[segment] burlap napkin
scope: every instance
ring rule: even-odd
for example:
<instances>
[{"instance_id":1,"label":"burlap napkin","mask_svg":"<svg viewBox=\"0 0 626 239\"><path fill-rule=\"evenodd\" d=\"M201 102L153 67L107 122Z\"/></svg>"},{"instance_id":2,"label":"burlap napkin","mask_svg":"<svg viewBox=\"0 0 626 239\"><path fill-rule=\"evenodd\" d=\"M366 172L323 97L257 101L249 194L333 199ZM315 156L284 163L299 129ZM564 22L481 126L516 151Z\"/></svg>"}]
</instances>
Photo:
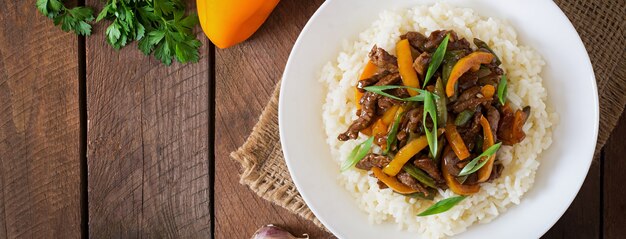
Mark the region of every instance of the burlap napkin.
<instances>
[{"instance_id":1,"label":"burlap napkin","mask_svg":"<svg viewBox=\"0 0 626 239\"><path fill-rule=\"evenodd\" d=\"M574 25L581 37L590 56L595 72L600 100L600 128L596 152L596 156L608 138L623 110L626 102L626 0L610 0L588 1L578 0L574 1L558 0L556 2ZM307 219L311 220L317 225L323 228L322 224L317 220L296 190L285 163L280 145L278 123L278 88L277 86L270 101L265 108L258 122L246 142L236 151L231 153L231 157L242 164L243 170L240 182L248 186L261 197L285 208Z\"/></svg>"}]
</instances>

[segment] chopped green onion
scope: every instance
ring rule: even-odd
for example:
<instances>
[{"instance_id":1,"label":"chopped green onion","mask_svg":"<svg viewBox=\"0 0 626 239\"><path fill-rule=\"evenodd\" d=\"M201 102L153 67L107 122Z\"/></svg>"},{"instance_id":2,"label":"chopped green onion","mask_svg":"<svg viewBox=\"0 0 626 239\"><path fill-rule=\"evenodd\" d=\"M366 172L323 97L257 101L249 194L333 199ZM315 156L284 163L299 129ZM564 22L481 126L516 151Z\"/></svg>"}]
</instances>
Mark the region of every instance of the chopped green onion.
<instances>
[{"instance_id":1,"label":"chopped green onion","mask_svg":"<svg viewBox=\"0 0 626 239\"><path fill-rule=\"evenodd\" d=\"M455 196L457 197L452 197L445 199L442 200L436 203L418 215L419 216L427 216L437 214L448 211L450 209L457 204L466 198L466 196Z\"/></svg>"},{"instance_id":2,"label":"chopped green onion","mask_svg":"<svg viewBox=\"0 0 626 239\"><path fill-rule=\"evenodd\" d=\"M439 97L435 98L435 101L437 112L438 125L446 125L447 121L447 98L444 89L443 83L441 78L437 78L435 85L434 94Z\"/></svg>"},{"instance_id":3,"label":"chopped green onion","mask_svg":"<svg viewBox=\"0 0 626 239\"><path fill-rule=\"evenodd\" d=\"M438 128L437 127L437 122L436 107L433 100L434 96L431 92L426 91L423 95L424 95L424 110L422 122L429 146L431 154L436 157L437 155L438 142L437 133ZM429 130L426 124L427 117L431 118L433 125L432 130Z\"/></svg>"},{"instance_id":4,"label":"chopped green onion","mask_svg":"<svg viewBox=\"0 0 626 239\"><path fill-rule=\"evenodd\" d=\"M386 148L384 152L385 156L388 153L392 146L395 142L397 140L396 136L399 128L400 121L402 117L403 113L397 113L393 124L388 135L386 142Z\"/></svg>"},{"instance_id":5,"label":"chopped green onion","mask_svg":"<svg viewBox=\"0 0 626 239\"><path fill-rule=\"evenodd\" d=\"M467 179L469 175L465 175L465 176L456 177L456 180L461 184L463 184Z\"/></svg>"},{"instance_id":6,"label":"chopped green onion","mask_svg":"<svg viewBox=\"0 0 626 239\"><path fill-rule=\"evenodd\" d=\"M409 162L403 166L404 170L410 175L425 185L430 187L432 188L436 188L434 180L424 172L413 165L412 166Z\"/></svg>"},{"instance_id":7,"label":"chopped green onion","mask_svg":"<svg viewBox=\"0 0 626 239\"><path fill-rule=\"evenodd\" d=\"M492 155L495 154L500 147L502 143L501 142L494 145L493 145L486 150L477 157L475 158L462 169L458 176L462 176L469 175L477 171L481 168L488 162L488 158ZM480 160L484 158L486 159L482 160Z\"/></svg>"},{"instance_id":8,"label":"chopped green onion","mask_svg":"<svg viewBox=\"0 0 626 239\"><path fill-rule=\"evenodd\" d=\"M362 143L356 146L352 151L348 158L342 164L341 168L341 172L343 172L351 168L355 165L367 155L371 148L374 140L374 136L371 136L369 139Z\"/></svg>"},{"instance_id":9,"label":"chopped green onion","mask_svg":"<svg viewBox=\"0 0 626 239\"><path fill-rule=\"evenodd\" d=\"M408 86L390 85L385 85L383 86L368 86L363 88L364 90L378 94L384 96L394 99L402 101L423 101L424 99L424 92L428 92L428 91L421 89L413 87ZM394 89L398 89L399 88L410 89L418 92L420 94L410 97L406 98L402 98L383 92L386 90Z\"/></svg>"},{"instance_id":10,"label":"chopped green onion","mask_svg":"<svg viewBox=\"0 0 626 239\"><path fill-rule=\"evenodd\" d=\"M448 33L446 36L439 45L432 57L428 67L426 75L424 79L423 87L425 87L429 81L441 64L442 61L446 51L450 35Z\"/></svg>"},{"instance_id":11,"label":"chopped green onion","mask_svg":"<svg viewBox=\"0 0 626 239\"><path fill-rule=\"evenodd\" d=\"M464 125L470 120L473 115L473 112L469 110L465 110L458 114L454 122L454 123L456 126L460 126Z\"/></svg>"},{"instance_id":12,"label":"chopped green onion","mask_svg":"<svg viewBox=\"0 0 626 239\"><path fill-rule=\"evenodd\" d=\"M505 104L507 95L507 79L505 75L502 75L502 77L498 85L497 93L500 104L503 105Z\"/></svg>"}]
</instances>

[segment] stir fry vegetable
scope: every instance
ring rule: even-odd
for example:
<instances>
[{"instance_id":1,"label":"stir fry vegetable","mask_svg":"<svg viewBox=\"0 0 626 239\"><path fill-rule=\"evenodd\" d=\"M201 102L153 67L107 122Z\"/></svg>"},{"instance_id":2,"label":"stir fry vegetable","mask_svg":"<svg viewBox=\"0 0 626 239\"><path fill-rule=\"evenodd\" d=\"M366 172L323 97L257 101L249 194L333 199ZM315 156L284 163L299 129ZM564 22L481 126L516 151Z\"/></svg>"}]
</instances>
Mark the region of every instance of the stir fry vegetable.
<instances>
[{"instance_id":1,"label":"stir fry vegetable","mask_svg":"<svg viewBox=\"0 0 626 239\"><path fill-rule=\"evenodd\" d=\"M465 196L455 196L457 197L453 197L445 199L444 199L436 203L418 215L419 216L427 216L442 213L447 211L466 198Z\"/></svg>"},{"instance_id":2,"label":"stir fry vegetable","mask_svg":"<svg viewBox=\"0 0 626 239\"><path fill-rule=\"evenodd\" d=\"M450 34L447 34L446 36L439 45L437 49L433 55L432 59L428 67L427 72L424 79L424 86L425 88L427 84L435 72L439 67L443 60L447 47L450 36Z\"/></svg>"},{"instance_id":3,"label":"stir fry vegetable","mask_svg":"<svg viewBox=\"0 0 626 239\"><path fill-rule=\"evenodd\" d=\"M374 140L373 136L369 138L369 139L362 143L356 146L351 153L346 161L344 161L341 167L341 172L343 172L351 168L364 158L365 156L370 150Z\"/></svg>"},{"instance_id":4,"label":"stir fry vegetable","mask_svg":"<svg viewBox=\"0 0 626 239\"><path fill-rule=\"evenodd\" d=\"M420 86L416 71L412 68L413 59L411 53L411 47L407 39L405 39L398 42L396 46L396 50L398 65L398 69L402 78L403 85L417 88ZM409 89L408 91L411 96L415 96L419 93L415 90Z\"/></svg>"},{"instance_id":5,"label":"stir fry vegetable","mask_svg":"<svg viewBox=\"0 0 626 239\"><path fill-rule=\"evenodd\" d=\"M376 167L372 167L372 171L375 177L377 178L386 185L396 192L402 194L409 194L417 192L417 190L415 190L405 185L400 182L394 177L389 176L383 172L380 168Z\"/></svg>"},{"instance_id":6,"label":"stir fry vegetable","mask_svg":"<svg viewBox=\"0 0 626 239\"><path fill-rule=\"evenodd\" d=\"M491 62L494 56L490 53L476 51L460 59L454 66L451 71L449 78L447 82L446 91L448 97L453 96L455 91L455 85L460 77L469 70L476 71L479 69L481 64L487 64Z\"/></svg>"},{"instance_id":7,"label":"stir fry vegetable","mask_svg":"<svg viewBox=\"0 0 626 239\"><path fill-rule=\"evenodd\" d=\"M521 142L525 138L524 125L530 114L530 107L513 110L506 100L508 82L498 58L485 42L474 38L475 47L452 31L434 31L427 37L415 32L403 35L395 47L395 56L375 45L368 55L369 61L360 77L354 97L359 102L355 118L347 129L336 138L341 141L356 140L364 134L371 137L355 147L349 156L342 164L341 171L353 168L372 172L372 176L378 179L380 188L390 187L394 192L410 197L431 200L438 193L448 189L460 196L442 200L419 215L424 216L444 212L468 196L478 192L483 184L499 177L503 167L496 155L502 144L511 145Z\"/></svg>"}]
</instances>

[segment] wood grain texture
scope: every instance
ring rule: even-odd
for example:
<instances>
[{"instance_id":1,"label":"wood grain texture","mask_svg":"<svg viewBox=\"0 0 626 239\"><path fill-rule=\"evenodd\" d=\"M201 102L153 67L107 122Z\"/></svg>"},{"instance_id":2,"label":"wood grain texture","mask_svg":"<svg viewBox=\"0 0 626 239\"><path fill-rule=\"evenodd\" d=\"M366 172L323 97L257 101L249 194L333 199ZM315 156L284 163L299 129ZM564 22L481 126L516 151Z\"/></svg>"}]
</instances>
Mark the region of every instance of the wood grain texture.
<instances>
[{"instance_id":1,"label":"wood grain texture","mask_svg":"<svg viewBox=\"0 0 626 239\"><path fill-rule=\"evenodd\" d=\"M208 238L210 234L210 217L209 156L211 152L208 143L209 126L212 122L209 116L209 72L208 42L203 40L200 62L193 64L165 66L153 57L146 57L137 48L136 44L131 44L118 52L107 45L104 36L105 24L96 24L95 35L87 39L87 66L88 168L90 237L95 238ZM86 5L100 5L100 0L89 0ZM187 1L193 7L194 1ZM206 39L199 34L199 39Z\"/></svg>"},{"instance_id":2,"label":"wood grain texture","mask_svg":"<svg viewBox=\"0 0 626 239\"><path fill-rule=\"evenodd\" d=\"M216 49L215 68L216 72L216 121L215 150L216 154L215 171L215 238L248 238L262 225L272 223L284 226L294 233L308 233L313 238L328 238L333 236L320 229L310 222L293 214L282 208L262 199L245 186L239 184L240 165L229 158L229 153L243 143L251 131L282 73L292 46L304 25L322 2L318 0L314 1L295 1L281 1L265 23L253 37L242 44L226 49Z\"/></svg>"},{"instance_id":3,"label":"wood grain texture","mask_svg":"<svg viewBox=\"0 0 626 239\"><path fill-rule=\"evenodd\" d=\"M0 238L80 238L80 204L79 107L78 80L78 38L70 33L65 33L53 25L52 21L37 12L33 1L3 1L0 10Z\"/></svg>"},{"instance_id":4,"label":"wood grain texture","mask_svg":"<svg viewBox=\"0 0 626 239\"><path fill-rule=\"evenodd\" d=\"M584 238L586 239L601 238L600 223L602 215L600 210L601 200L601 177L600 170L601 166L599 162L593 162L590 168L586 178L581 188L576 197L565 213L559 220L542 238Z\"/></svg>"},{"instance_id":5,"label":"wood grain texture","mask_svg":"<svg viewBox=\"0 0 626 239\"><path fill-rule=\"evenodd\" d=\"M626 218L624 214L626 211L626 191L624 185L626 181L626 160L626 114L622 114L620 120L604 148L604 157L603 161L604 175L603 186L604 184L603 201L603 208L604 218L602 230L604 231L604 238L612 239L615 238L623 238L626 233Z\"/></svg>"}]
</instances>

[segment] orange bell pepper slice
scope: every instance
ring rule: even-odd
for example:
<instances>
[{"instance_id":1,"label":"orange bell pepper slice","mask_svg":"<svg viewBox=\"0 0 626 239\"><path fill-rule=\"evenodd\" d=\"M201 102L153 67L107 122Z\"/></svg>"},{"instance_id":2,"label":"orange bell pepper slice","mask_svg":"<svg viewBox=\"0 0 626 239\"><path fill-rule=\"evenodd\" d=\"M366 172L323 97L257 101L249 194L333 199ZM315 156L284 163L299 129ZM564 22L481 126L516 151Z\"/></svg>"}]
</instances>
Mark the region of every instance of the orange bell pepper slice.
<instances>
[{"instance_id":1,"label":"orange bell pepper slice","mask_svg":"<svg viewBox=\"0 0 626 239\"><path fill-rule=\"evenodd\" d=\"M420 88L419 80L416 72L413 67L413 59L411 53L411 47L407 39L405 39L398 42L396 46L396 52L398 65L398 69L402 79L403 85L412 87ZM408 88L408 92L411 96L415 96L419 93Z\"/></svg>"},{"instance_id":2,"label":"orange bell pepper slice","mask_svg":"<svg viewBox=\"0 0 626 239\"><path fill-rule=\"evenodd\" d=\"M279 0L260 0L238 1L208 0L196 0L198 16L202 29L211 41L219 48L227 48L248 39L261 25L267 18L274 8L278 4Z\"/></svg>"},{"instance_id":3,"label":"orange bell pepper slice","mask_svg":"<svg viewBox=\"0 0 626 239\"><path fill-rule=\"evenodd\" d=\"M377 66L371 61L368 61L360 77L359 76L359 80L362 80L373 76L378 70ZM355 85L355 96L354 94L356 105L357 105L357 109L361 109L360 99L361 99L363 95L364 94L359 91L357 87Z\"/></svg>"},{"instance_id":4,"label":"orange bell pepper slice","mask_svg":"<svg viewBox=\"0 0 626 239\"><path fill-rule=\"evenodd\" d=\"M384 135L387 131L387 126L383 121L382 119L378 119L373 125L372 130L372 134L373 136Z\"/></svg>"},{"instance_id":5,"label":"orange bell pepper slice","mask_svg":"<svg viewBox=\"0 0 626 239\"><path fill-rule=\"evenodd\" d=\"M393 176L397 175L407 161L410 159L420 151L428 146L427 137L423 135L409 142L403 147L401 148L392 160L383 170L387 175Z\"/></svg>"},{"instance_id":6,"label":"orange bell pepper slice","mask_svg":"<svg viewBox=\"0 0 626 239\"><path fill-rule=\"evenodd\" d=\"M469 151L466 146L462 138L458 132L455 125L453 124L448 124L446 127L445 136L456 155L460 160L463 160L469 157L470 155Z\"/></svg>"},{"instance_id":7,"label":"orange bell pepper slice","mask_svg":"<svg viewBox=\"0 0 626 239\"><path fill-rule=\"evenodd\" d=\"M481 90L482 95L487 98L492 98L494 96L496 88L492 85L486 85L482 87Z\"/></svg>"},{"instance_id":8,"label":"orange bell pepper slice","mask_svg":"<svg viewBox=\"0 0 626 239\"><path fill-rule=\"evenodd\" d=\"M423 135L410 141L405 146L401 148L392 160L383 170L387 175L393 176L397 175L405 164L414 156L419 152L428 146L428 143L426 135ZM439 135L443 134L444 130L439 128L438 132L438 136Z\"/></svg>"},{"instance_id":9,"label":"orange bell pepper slice","mask_svg":"<svg viewBox=\"0 0 626 239\"><path fill-rule=\"evenodd\" d=\"M396 113L400 107L399 105L393 105L392 107L383 113L382 120L385 125L389 125L394 121L396 114Z\"/></svg>"},{"instance_id":10,"label":"orange bell pepper slice","mask_svg":"<svg viewBox=\"0 0 626 239\"><path fill-rule=\"evenodd\" d=\"M494 139L489 122L485 117L481 115L480 121L483 131L483 145L482 150L485 151L494 144ZM496 155L494 154L489 157L487 162L483 167L479 169L478 174L478 182L484 182L488 180L491 175L492 170Z\"/></svg>"},{"instance_id":11,"label":"orange bell pepper slice","mask_svg":"<svg viewBox=\"0 0 626 239\"><path fill-rule=\"evenodd\" d=\"M490 63L493 59L494 55L490 53L477 51L470 54L460 59L453 67L450 74L446 87L446 93L448 97L452 97L454 94L454 87L459 78L465 73L471 69L471 70L475 71L479 69L481 64L486 64Z\"/></svg>"},{"instance_id":12,"label":"orange bell pepper slice","mask_svg":"<svg viewBox=\"0 0 626 239\"><path fill-rule=\"evenodd\" d=\"M446 160L442 160L443 165L442 168L442 173L448 187L455 193L461 195L470 195L476 193L480 190L480 186L478 185L463 185L459 183L455 177L448 172L446 165Z\"/></svg>"},{"instance_id":13,"label":"orange bell pepper slice","mask_svg":"<svg viewBox=\"0 0 626 239\"><path fill-rule=\"evenodd\" d=\"M398 181L395 177L386 175L380 168L376 167L372 167L371 169L375 177L384 183L397 193L404 194L409 194L417 192L417 190L415 190L404 184Z\"/></svg>"}]
</instances>

